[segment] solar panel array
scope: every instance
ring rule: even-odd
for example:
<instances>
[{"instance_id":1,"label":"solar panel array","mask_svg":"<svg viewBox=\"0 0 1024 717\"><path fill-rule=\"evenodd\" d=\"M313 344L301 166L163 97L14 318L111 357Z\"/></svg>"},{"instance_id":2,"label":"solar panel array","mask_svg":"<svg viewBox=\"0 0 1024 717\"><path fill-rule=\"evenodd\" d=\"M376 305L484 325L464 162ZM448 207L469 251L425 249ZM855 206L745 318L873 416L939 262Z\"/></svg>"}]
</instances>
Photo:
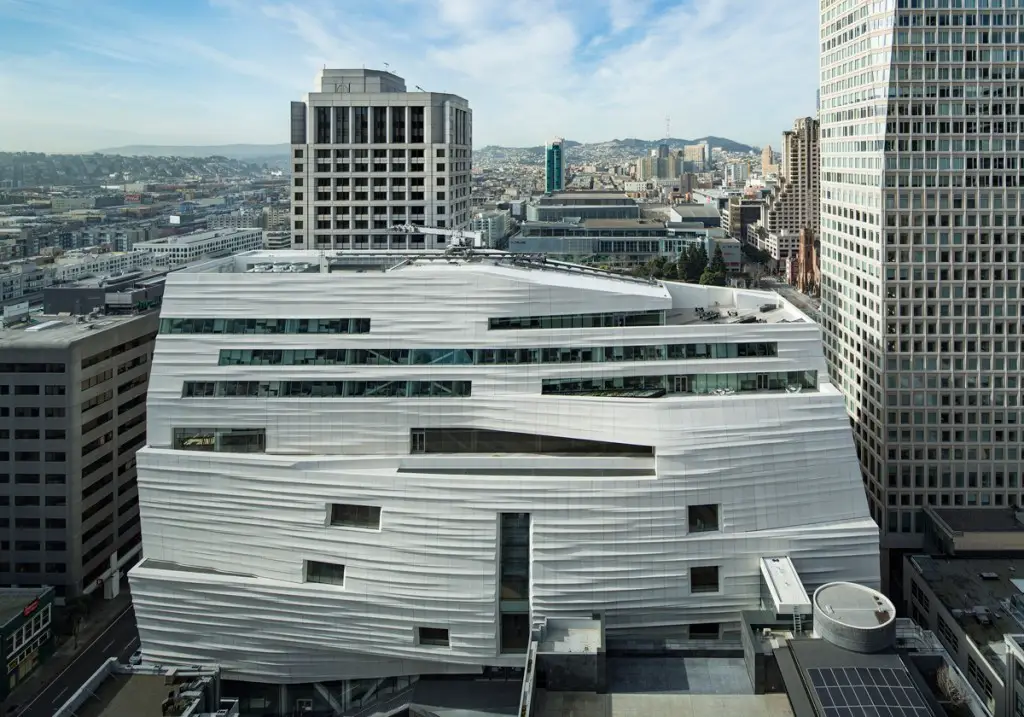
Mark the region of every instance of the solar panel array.
<instances>
[{"instance_id":1,"label":"solar panel array","mask_svg":"<svg viewBox=\"0 0 1024 717\"><path fill-rule=\"evenodd\" d=\"M824 717L931 717L932 713L918 692L908 672L900 668L813 668L807 670Z\"/></svg>"}]
</instances>

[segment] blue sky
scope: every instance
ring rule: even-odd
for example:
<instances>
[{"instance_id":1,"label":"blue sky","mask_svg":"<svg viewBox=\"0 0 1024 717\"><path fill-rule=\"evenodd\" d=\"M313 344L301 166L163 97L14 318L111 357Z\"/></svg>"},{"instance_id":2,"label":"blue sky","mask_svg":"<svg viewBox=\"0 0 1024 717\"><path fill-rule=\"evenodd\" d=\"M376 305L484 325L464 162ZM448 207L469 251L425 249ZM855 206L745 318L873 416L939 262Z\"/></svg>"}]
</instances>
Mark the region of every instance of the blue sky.
<instances>
[{"instance_id":1,"label":"blue sky","mask_svg":"<svg viewBox=\"0 0 1024 717\"><path fill-rule=\"evenodd\" d=\"M672 136L689 138L712 134L754 144L777 144L795 117L813 114L817 81L817 2L813 0L147 0L0 0L0 150L81 151L131 144L203 144L287 142L289 102L314 89L315 74L321 66L383 68L385 63L412 86L459 94L471 101L476 144L537 145L555 136L593 142L630 136L653 139L665 135L665 118L670 115Z\"/></svg>"}]
</instances>

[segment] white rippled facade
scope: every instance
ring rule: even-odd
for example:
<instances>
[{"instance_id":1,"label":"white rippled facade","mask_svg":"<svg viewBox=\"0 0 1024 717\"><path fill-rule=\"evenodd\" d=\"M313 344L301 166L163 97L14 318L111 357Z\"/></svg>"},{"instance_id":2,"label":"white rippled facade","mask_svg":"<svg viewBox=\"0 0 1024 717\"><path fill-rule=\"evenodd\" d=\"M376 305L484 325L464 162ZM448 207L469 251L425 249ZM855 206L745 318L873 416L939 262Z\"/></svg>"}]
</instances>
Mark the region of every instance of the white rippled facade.
<instances>
[{"instance_id":1,"label":"white rippled facade","mask_svg":"<svg viewBox=\"0 0 1024 717\"><path fill-rule=\"evenodd\" d=\"M488 260L453 263L420 260L383 273L243 273L258 257L296 258L298 251L245 255L212 263L213 271L170 274L161 319L369 318L369 332L342 334L160 333L155 351L148 401L148 445L137 453L144 559L129 575L146 660L178 664L220 663L229 677L270 682L299 682L481 670L485 666L521 666L523 655L502 650L501 514L529 514L529 619L604 615L609 643L686 640L690 624L719 624L721 641L736 639L740 611L759 606L761 555L790 555L809 590L836 579L879 585L878 532L867 506L842 396L828 383L818 326L786 304L765 323L715 323L693 317L695 306L760 316L760 304L782 301L774 295L679 284L646 283L559 270L535 270ZM337 349L601 349L676 344L756 344L776 346L770 356L488 364L223 365L222 351ZM186 382L230 382L388 381L471 382L470 396L182 396ZM651 455L544 452L418 452L413 431L440 435L458 428L651 447ZM657 398L542 393L545 380L688 375L688 384ZM816 371L815 389L697 395L697 376ZM489 328L491 318L635 313L666 311L664 325L520 329ZM176 451L174 430L200 428L265 430L265 453ZM331 503L379 507L378 529L332 526ZM344 584L307 582L309 560L344 566ZM688 509L697 505L717 507L717 529L699 533L688 522ZM694 593L693 570L717 567L718 590ZM422 628L445 630L447 645L424 644Z\"/></svg>"}]
</instances>

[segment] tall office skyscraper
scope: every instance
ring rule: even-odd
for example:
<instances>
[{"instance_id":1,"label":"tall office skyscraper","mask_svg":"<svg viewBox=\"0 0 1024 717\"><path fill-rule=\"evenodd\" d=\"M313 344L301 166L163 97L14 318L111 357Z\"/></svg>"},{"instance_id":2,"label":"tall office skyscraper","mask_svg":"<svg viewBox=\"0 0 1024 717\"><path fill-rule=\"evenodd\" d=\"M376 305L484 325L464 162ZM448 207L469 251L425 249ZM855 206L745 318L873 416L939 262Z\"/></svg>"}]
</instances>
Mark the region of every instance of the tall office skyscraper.
<instances>
[{"instance_id":1,"label":"tall office skyscraper","mask_svg":"<svg viewBox=\"0 0 1024 717\"><path fill-rule=\"evenodd\" d=\"M472 114L467 101L455 95L420 91L407 93L404 79L388 72L362 69L324 69L317 75L318 90L291 104L291 139L293 158L292 217L292 247L299 249L427 249L443 246L445 238L411 234L389 235L386 231L391 225L404 224L458 229L468 225L472 139Z\"/></svg>"},{"instance_id":2,"label":"tall office skyscraper","mask_svg":"<svg viewBox=\"0 0 1024 717\"><path fill-rule=\"evenodd\" d=\"M921 547L927 508L975 506L1004 510L1022 503L1020 356L1019 184L1022 155L1018 144L1017 23L1024 15L997 9L923 6L931 3L824 0L821 11L822 289L826 350L832 378L844 391L853 423L873 516L884 531L883 546L895 551ZM898 571L898 552L883 561L883 581Z\"/></svg>"},{"instance_id":3,"label":"tall office skyscraper","mask_svg":"<svg viewBox=\"0 0 1024 717\"><path fill-rule=\"evenodd\" d=\"M565 187L565 170L564 139L558 138L549 143L545 150L545 192L563 191Z\"/></svg>"}]
</instances>

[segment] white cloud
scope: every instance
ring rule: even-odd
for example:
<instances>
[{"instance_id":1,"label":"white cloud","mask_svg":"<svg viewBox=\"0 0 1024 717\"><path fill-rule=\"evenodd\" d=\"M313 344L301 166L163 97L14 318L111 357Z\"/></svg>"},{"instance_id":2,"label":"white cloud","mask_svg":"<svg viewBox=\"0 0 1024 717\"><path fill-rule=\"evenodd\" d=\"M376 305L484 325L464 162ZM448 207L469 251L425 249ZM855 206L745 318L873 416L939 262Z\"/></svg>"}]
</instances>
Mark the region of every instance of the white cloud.
<instances>
[{"instance_id":1,"label":"white cloud","mask_svg":"<svg viewBox=\"0 0 1024 717\"><path fill-rule=\"evenodd\" d=\"M471 102L478 144L537 145L555 135L588 142L630 136L653 138L663 135L665 115L671 115L674 136L691 137L713 134L755 144L775 143L796 117L812 113L817 82L817 2L811 0L689 0L672 6L663 0L388 0L372 4L354 0L212 0L207 15L175 25L146 15L147 4L135 12L80 0L43 0L50 12L41 11L34 0L0 0L0 28L9 20L44 32L53 50L43 55L0 53L0 94L18 99L0 111L0 149L86 149L138 141L159 143L286 142L288 102L314 90L313 79L320 66L390 68L413 85L462 95ZM110 142L121 134L141 139Z\"/></svg>"}]
</instances>

